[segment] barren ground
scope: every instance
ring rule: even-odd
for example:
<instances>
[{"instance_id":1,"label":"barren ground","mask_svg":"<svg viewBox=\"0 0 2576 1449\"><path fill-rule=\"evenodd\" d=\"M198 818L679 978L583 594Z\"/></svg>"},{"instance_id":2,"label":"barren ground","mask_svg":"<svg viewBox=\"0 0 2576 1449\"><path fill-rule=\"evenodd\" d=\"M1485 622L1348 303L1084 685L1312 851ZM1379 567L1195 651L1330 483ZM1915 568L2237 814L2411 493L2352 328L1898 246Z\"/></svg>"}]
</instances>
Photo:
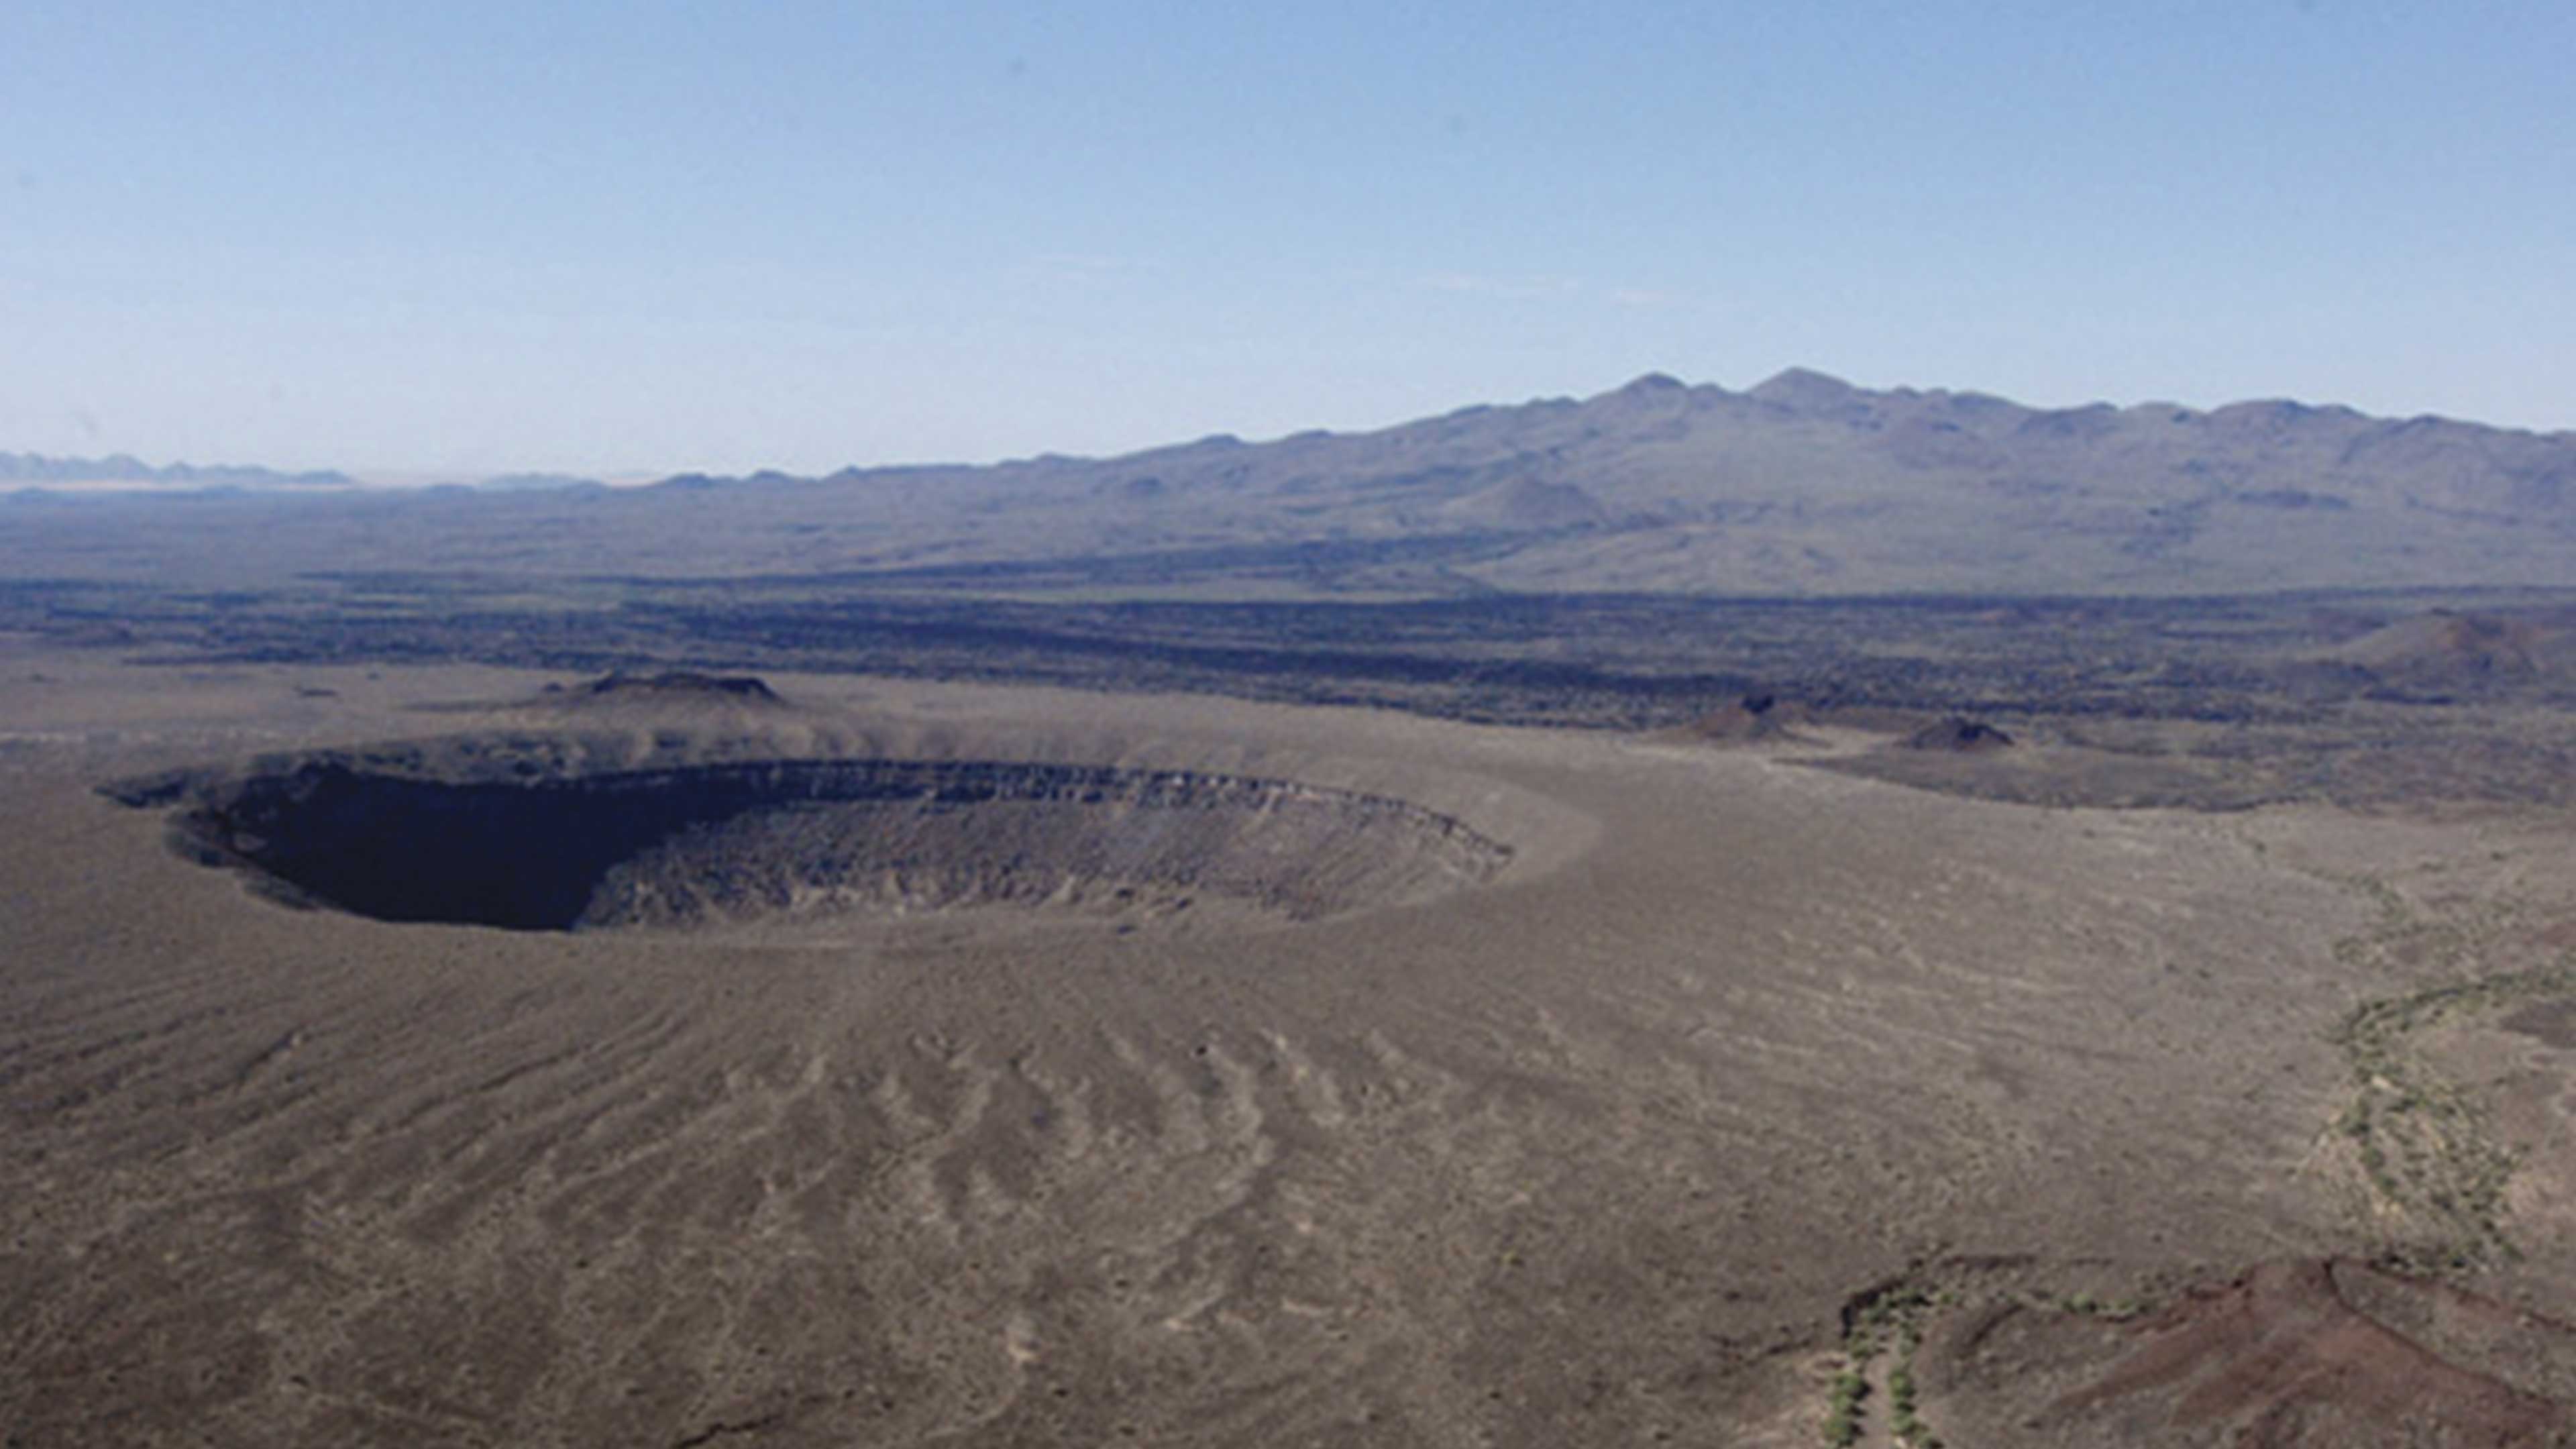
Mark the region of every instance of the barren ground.
<instances>
[{"instance_id":1,"label":"barren ground","mask_svg":"<svg viewBox=\"0 0 2576 1449\"><path fill-rule=\"evenodd\" d=\"M2221 814L2037 807L1934 793L1804 763L1876 746L1859 730L1736 749L1630 734L1491 728L1369 711L812 676L772 676L792 713L644 701L573 714L538 691L570 676L466 667L147 667L24 641L0 645L0 1144L0 1420L11 1444L1818 1443L1830 1432L1835 1375L1862 1375L1853 1432L1889 1443L1895 1364L1919 1384L1917 1443L2550 1443L2576 1394L2564 1106L2576 1060L2562 1005L2576 906L2565 822L2531 811L2369 818L2310 803ZM394 922L301 908L170 848L170 811L118 805L96 787L152 772L473 734L624 739L637 757L1049 762L1260 781L1407 803L1509 848L1495 870L1310 911L1217 910L1176 928L1170 864L1142 901L1048 890L880 891L569 932ZM991 834L927 827L919 849L1096 861L1055 823ZM2362 1413L2334 1375L2397 1388L2398 1409Z\"/></svg>"}]
</instances>

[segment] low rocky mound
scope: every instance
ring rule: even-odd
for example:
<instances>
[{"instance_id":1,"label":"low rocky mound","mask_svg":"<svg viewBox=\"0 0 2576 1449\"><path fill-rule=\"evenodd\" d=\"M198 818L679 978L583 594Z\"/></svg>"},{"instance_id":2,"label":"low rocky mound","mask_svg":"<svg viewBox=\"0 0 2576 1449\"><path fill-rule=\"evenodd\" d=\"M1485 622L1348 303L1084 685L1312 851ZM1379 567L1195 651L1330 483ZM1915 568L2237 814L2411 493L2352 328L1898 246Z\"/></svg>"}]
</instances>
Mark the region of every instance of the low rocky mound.
<instances>
[{"instance_id":1,"label":"low rocky mound","mask_svg":"<svg viewBox=\"0 0 2576 1449\"><path fill-rule=\"evenodd\" d=\"M1676 738L1718 743L1788 742L1800 739L1795 727L1808 719L1807 711L1794 703L1783 703L1770 693L1755 693L1705 714L1672 732Z\"/></svg>"},{"instance_id":2,"label":"low rocky mound","mask_svg":"<svg viewBox=\"0 0 2576 1449\"><path fill-rule=\"evenodd\" d=\"M2464 687L2527 680L2546 674L2566 673L2564 622L2509 615L2437 609L2385 625L2337 647L2324 657L2330 662L2359 667L2376 678L2407 687Z\"/></svg>"},{"instance_id":3,"label":"low rocky mound","mask_svg":"<svg viewBox=\"0 0 2576 1449\"><path fill-rule=\"evenodd\" d=\"M178 775L108 787L126 804L174 808L175 843L198 860L245 870L273 897L390 921L471 924L526 930L674 927L854 912L892 914L1000 904L1155 918L1234 912L1298 921L1435 895L1492 878L1511 851L1454 818L1396 799L1286 781L1195 772L1016 761L877 758L708 759L647 769L611 763L578 740L536 734L272 758L240 774Z\"/></svg>"},{"instance_id":4,"label":"low rocky mound","mask_svg":"<svg viewBox=\"0 0 2576 1449\"><path fill-rule=\"evenodd\" d=\"M1914 731L1902 743L1905 749L1959 753L1986 753L2014 747L2015 741L2010 734L1996 727L1960 716L1952 716Z\"/></svg>"},{"instance_id":5,"label":"low rocky mound","mask_svg":"<svg viewBox=\"0 0 2576 1449\"><path fill-rule=\"evenodd\" d=\"M547 685L543 695L568 699L658 700L709 700L780 703L780 697L762 678L746 675L721 675L690 671L667 671L646 675L634 675L616 672L576 686Z\"/></svg>"}]
</instances>

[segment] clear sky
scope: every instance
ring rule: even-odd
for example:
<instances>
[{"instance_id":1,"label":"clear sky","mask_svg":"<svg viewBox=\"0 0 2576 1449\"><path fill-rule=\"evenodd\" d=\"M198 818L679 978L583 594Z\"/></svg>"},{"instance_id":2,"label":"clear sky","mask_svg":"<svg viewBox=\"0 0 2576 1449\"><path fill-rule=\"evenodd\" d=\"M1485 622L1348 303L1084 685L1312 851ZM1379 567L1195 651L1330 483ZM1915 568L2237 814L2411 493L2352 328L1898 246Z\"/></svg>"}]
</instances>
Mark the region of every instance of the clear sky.
<instances>
[{"instance_id":1,"label":"clear sky","mask_svg":"<svg viewBox=\"0 0 2576 1449\"><path fill-rule=\"evenodd\" d=\"M1372 426L1475 402L1598 392L1651 369L1739 388L1798 363L1871 384L1970 387L2044 404L2284 396L2551 428L2576 427L2576 6L2292 0L2023 4L1084 4L234 3L0 2L0 450L378 469L661 471L1113 451L1204 435Z\"/></svg>"}]
</instances>

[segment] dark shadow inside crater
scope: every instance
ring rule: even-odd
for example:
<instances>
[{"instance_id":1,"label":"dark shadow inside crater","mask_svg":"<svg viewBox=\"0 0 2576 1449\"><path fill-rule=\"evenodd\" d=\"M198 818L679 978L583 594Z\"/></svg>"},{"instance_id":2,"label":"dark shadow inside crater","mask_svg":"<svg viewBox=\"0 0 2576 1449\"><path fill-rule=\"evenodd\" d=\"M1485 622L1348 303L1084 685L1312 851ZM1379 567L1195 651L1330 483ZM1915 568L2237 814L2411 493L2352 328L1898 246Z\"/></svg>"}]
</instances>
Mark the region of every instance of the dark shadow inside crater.
<instances>
[{"instance_id":1,"label":"dark shadow inside crater","mask_svg":"<svg viewBox=\"0 0 2576 1449\"><path fill-rule=\"evenodd\" d=\"M705 924L776 916L916 912L1000 903L1101 913L1170 913L1213 902L1292 920L1426 897L1489 879L1509 860L1509 848L1455 819L1401 800L1278 780L1046 763L900 760L783 760L638 771L453 781L369 768L361 757L324 755L282 762L243 776L108 790L133 805L176 805L174 843L200 861L244 870L277 898L393 922L434 922L541 931Z\"/></svg>"}]
</instances>

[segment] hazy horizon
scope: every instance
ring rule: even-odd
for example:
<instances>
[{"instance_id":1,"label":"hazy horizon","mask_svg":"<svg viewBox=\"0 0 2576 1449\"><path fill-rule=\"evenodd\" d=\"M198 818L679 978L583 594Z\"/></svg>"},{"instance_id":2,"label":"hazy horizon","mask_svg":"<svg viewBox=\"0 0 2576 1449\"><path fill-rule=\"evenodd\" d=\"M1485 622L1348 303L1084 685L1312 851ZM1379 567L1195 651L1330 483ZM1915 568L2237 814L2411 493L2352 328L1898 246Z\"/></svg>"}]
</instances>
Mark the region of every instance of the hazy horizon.
<instances>
[{"instance_id":1,"label":"hazy horizon","mask_svg":"<svg viewBox=\"0 0 2576 1449\"><path fill-rule=\"evenodd\" d=\"M1309 433L1360 437L1455 413L1605 397L1639 380L1671 375L1649 371L1616 386L1511 399L1470 400L1431 413L1348 428L1303 427L1250 436L1222 431L1170 437L1113 450L1079 453L1058 449L976 458L854 458L804 469L785 469L761 459L710 467L644 467L619 470L533 470L502 465L488 468L378 467L336 468L326 463L312 465L315 472L340 472L356 487L391 488L496 484L504 488L542 487L578 482L620 487L646 486L682 476L744 477L770 471L811 478L851 469L863 471L951 467L989 467L1055 458L1075 462L1103 462L1223 439L1259 446ZM2124 410L2176 405L2202 414L2236 406L2281 402L2321 410L2351 407L2337 399L2266 396L2191 402L2173 398L2087 399L2078 402L2039 404L1973 387L1901 383L1874 385L1795 365L1754 380L1732 383L1690 378L1670 379L1693 389L1710 386L1742 395L1785 373L1818 373L1872 395L1937 394L1986 397L2033 410L2072 410L2105 405ZM86 455L44 454L0 447L0 456L14 453L48 462L107 461L121 456L154 468L279 473L276 481L254 485L284 491L328 491L339 484L302 479L256 458L141 458L124 449L106 449ZM224 478L134 479L104 477L92 479L0 479L0 492L23 488L86 493L174 493L240 484ZM2440 413L2380 414L2352 408L2385 421L2438 420L2542 437L2569 435L2576 429L2533 429Z\"/></svg>"}]
</instances>

